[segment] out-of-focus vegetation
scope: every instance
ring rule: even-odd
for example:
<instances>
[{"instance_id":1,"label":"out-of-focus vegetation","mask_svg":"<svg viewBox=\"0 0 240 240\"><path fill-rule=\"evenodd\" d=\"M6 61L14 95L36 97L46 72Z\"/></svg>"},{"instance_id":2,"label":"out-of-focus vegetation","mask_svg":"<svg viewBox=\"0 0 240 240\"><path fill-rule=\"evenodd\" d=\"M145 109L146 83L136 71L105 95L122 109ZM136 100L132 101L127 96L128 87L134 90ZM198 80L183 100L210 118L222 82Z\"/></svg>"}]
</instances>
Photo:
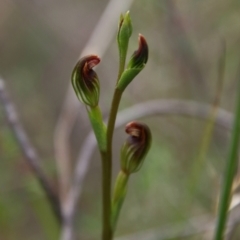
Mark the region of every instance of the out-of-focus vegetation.
<instances>
[{"instance_id":1,"label":"out-of-focus vegetation","mask_svg":"<svg viewBox=\"0 0 240 240\"><path fill-rule=\"evenodd\" d=\"M236 0L150 0L136 0L131 7L131 16L134 27L129 49L130 54L137 48L137 33L143 33L149 44L149 60L145 69L131 84L124 93L120 109L151 99L183 99L212 104L216 93L218 78L218 63L223 50L222 41L226 41L226 69L220 107L232 112L234 108L236 95L237 73L240 60L239 42L240 36L240 2ZM44 167L57 189L56 170L54 159L53 138L54 129L73 68L81 50L88 40L108 1L87 0L62 2L54 0L35 1L17 0L1 0L0 5L0 75L6 80L6 84L16 106L22 122L39 153ZM153 131L153 146L140 172L131 178L127 196L120 216L117 232L119 236L186 222L193 217L204 215L214 216L220 183L226 159L226 152L229 141L229 132L216 126L212 133L212 140L205 155L205 159L193 191L190 191L191 174L200 153L204 130L207 123L197 119L174 116L159 116L144 119ZM1 107L0 116L0 240L28 240L57 239L59 230L42 190L27 165L15 139L6 122ZM99 155L96 153L84 184L84 191L79 203L76 225L79 238L84 240L99 239L101 224L100 210L101 202L100 182L101 172ZM101 105L104 112L108 112L117 74L118 62L117 43L113 41L97 70L104 94L101 98ZM72 158L68 160L74 162L81 142L90 127L84 110L79 118L72 139ZM114 145L114 177L119 169L118 152L125 137L123 128L115 132ZM214 170L214 174L209 174L209 169ZM186 238L187 239L203 239L198 237Z\"/></svg>"}]
</instances>

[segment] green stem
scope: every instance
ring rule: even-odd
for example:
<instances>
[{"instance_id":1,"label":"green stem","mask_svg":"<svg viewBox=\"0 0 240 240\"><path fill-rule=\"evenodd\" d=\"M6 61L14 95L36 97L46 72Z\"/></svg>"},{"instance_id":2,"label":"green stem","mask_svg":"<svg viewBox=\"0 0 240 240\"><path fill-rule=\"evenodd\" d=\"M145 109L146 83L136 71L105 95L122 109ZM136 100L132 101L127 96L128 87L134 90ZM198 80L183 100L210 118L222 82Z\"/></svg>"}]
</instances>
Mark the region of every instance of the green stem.
<instances>
[{"instance_id":1,"label":"green stem","mask_svg":"<svg viewBox=\"0 0 240 240\"><path fill-rule=\"evenodd\" d=\"M101 151L102 163L102 171L103 176L102 177L103 205L103 225L102 240L111 240L112 238L113 233L111 225L111 188L112 166L112 142L113 134L118 108L120 101L122 93L121 91L116 88L114 94L108 123L107 130L107 138L106 151Z\"/></svg>"},{"instance_id":2,"label":"green stem","mask_svg":"<svg viewBox=\"0 0 240 240\"><path fill-rule=\"evenodd\" d=\"M122 90L121 92L118 88L115 88L115 91L113 97L107 128L106 147L106 151L102 151L101 153L102 161L102 177L103 205L103 225L102 240L112 240L113 235L113 231L111 223L112 212L111 211L111 193L112 163L112 141L115 124L117 114L122 94ZM121 59L120 58L120 63L118 76L117 83L120 78L124 69L125 61L121 61Z\"/></svg>"},{"instance_id":3,"label":"green stem","mask_svg":"<svg viewBox=\"0 0 240 240\"><path fill-rule=\"evenodd\" d=\"M119 68L117 82L118 82L125 68L126 55L125 57L121 57L120 55L119 66Z\"/></svg>"},{"instance_id":4,"label":"green stem","mask_svg":"<svg viewBox=\"0 0 240 240\"><path fill-rule=\"evenodd\" d=\"M114 229L115 230L119 215L120 211L126 195L127 187L127 183L129 178L129 174L126 173L121 170L118 175L116 181L113 195L112 206L112 228L114 233Z\"/></svg>"},{"instance_id":5,"label":"green stem","mask_svg":"<svg viewBox=\"0 0 240 240\"><path fill-rule=\"evenodd\" d=\"M103 211L102 216L103 219L102 224L103 222L102 240L111 240L112 238L111 221L111 162L109 159L107 152L106 129L106 128L103 122L102 115L100 108L97 106L89 109L87 108L90 121L91 121L92 127L95 134L101 155L102 165L102 207Z\"/></svg>"},{"instance_id":6,"label":"green stem","mask_svg":"<svg viewBox=\"0 0 240 240\"><path fill-rule=\"evenodd\" d=\"M97 106L89 109L87 108L88 113L94 133L96 137L97 141L100 151L105 151L106 149L106 127L103 121L102 114L100 109L99 106Z\"/></svg>"},{"instance_id":7,"label":"green stem","mask_svg":"<svg viewBox=\"0 0 240 240\"><path fill-rule=\"evenodd\" d=\"M236 171L238 158L238 151L240 132L240 94L239 92L238 96L236 109L234 122L231 141L227 163L226 170L224 178L224 183L222 189L219 208L217 225L215 233L215 240L222 240L223 238L226 223L227 219L228 210L231 198L231 191L232 185ZM239 91L240 89L240 82L239 84Z\"/></svg>"},{"instance_id":8,"label":"green stem","mask_svg":"<svg viewBox=\"0 0 240 240\"><path fill-rule=\"evenodd\" d=\"M102 200L103 214L102 213L103 221L103 225L102 240L111 240L112 238L111 218L111 160L110 162L106 151L101 151L102 167L102 192L103 196Z\"/></svg>"},{"instance_id":9,"label":"green stem","mask_svg":"<svg viewBox=\"0 0 240 240\"><path fill-rule=\"evenodd\" d=\"M120 102L122 94L122 91L117 88L115 88L115 90L112 102L109 119L108 121L107 132L107 149L108 155L110 158L111 160L112 156L112 151L111 153L112 147L112 143L113 133L115 125L116 118Z\"/></svg>"}]
</instances>

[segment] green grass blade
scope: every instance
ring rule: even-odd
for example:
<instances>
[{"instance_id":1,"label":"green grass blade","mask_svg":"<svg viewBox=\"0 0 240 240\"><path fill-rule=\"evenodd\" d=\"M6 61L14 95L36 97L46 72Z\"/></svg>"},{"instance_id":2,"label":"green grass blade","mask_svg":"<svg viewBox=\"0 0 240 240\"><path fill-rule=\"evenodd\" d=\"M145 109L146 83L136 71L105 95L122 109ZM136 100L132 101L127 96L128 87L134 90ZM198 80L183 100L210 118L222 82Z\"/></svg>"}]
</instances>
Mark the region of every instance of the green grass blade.
<instances>
[{"instance_id":1,"label":"green grass blade","mask_svg":"<svg viewBox=\"0 0 240 240\"><path fill-rule=\"evenodd\" d=\"M237 167L238 159L238 149L239 145L240 129L240 81L238 84L238 92L235 116L230 145L226 168L225 170L224 181L222 187L222 189L220 199L220 203L218 213L217 224L215 232L215 236L214 239L217 240L222 240L224 235L225 227L227 220L228 211L229 205L231 198L231 191L232 185L236 171Z\"/></svg>"}]
</instances>

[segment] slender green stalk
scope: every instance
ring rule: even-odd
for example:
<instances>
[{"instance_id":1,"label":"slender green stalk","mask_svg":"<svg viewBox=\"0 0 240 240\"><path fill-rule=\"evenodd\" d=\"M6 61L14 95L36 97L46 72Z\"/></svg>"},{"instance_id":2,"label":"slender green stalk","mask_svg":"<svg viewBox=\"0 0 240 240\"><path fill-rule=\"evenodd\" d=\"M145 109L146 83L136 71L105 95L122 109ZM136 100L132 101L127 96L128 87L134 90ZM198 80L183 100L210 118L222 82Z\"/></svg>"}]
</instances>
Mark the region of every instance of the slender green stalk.
<instances>
[{"instance_id":1,"label":"slender green stalk","mask_svg":"<svg viewBox=\"0 0 240 240\"><path fill-rule=\"evenodd\" d=\"M112 228L114 233L117 223L121 208L125 198L127 190L127 185L129 177L129 174L126 173L121 170L118 175L116 181L113 195L112 206Z\"/></svg>"},{"instance_id":2,"label":"slender green stalk","mask_svg":"<svg viewBox=\"0 0 240 240\"><path fill-rule=\"evenodd\" d=\"M106 142L107 140L106 148L107 146L106 152L101 153L102 157L103 177L102 183L103 193L103 229L102 240L111 240L113 235L113 231L111 221L111 214L112 216L111 209L111 191L112 183L111 185L112 171L112 141L115 123L119 105L121 99L122 93L123 92L116 88L113 96L111 108L108 123L107 129L107 133ZM121 76L121 71L123 71L124 70L119 70L119 72L118 81Z\"/></svg>"},{"instance_id":3,"label":"slender green stalk","mask_svg":"<svg viewBox=\"0 0 240 240\"><path fill-rule=\"evenodd\" d=\"M107 150L110 157L111 155L111 148L114 128L117 114L121 98L122 94L122 91L117 88L115 88L115 90L113 98L110 112L107 129Z\"/></svg>"},{"instance_id":4,"label":"slender green stalk","mask_svg":"<svg viewBox=\"0 0 240 240\"><path fill-rule=\"evenodd\" d=\"M117 114L122 94L122 90L121 92L116 86L115 91L113 96L112 103L108 122L106 138L106 151L102 151L101 153L102 161L102 169L103 167L102 173L102 177L103 205L103 227L102 240L111 240L113 236L113 231L111 221L112 214L111 209L112 208L111 201L111 190L112 186L111 182L112 174L112 141L115 124ZM118 76L117 81L118 82L124 70L126 55L124 58L120 59Z\"/></svg>"},{"instance_id":5,"label":"slender green stalk","mask_svg":"<svg viewBox=\"0 0 240 240\"><path fill-rule=\"evenodd\" d=\"M94 106L96 107L87 108L88 114L93 130L96 137L97 141L100 151L106 151L106 127L103 121L102 114L100 109L99 106Z\"/></svg>"},{"instance_id":6,"label":"slender green stalk","mask_svg":"<svg viewBox=\"0 0 240 240\"><path fill-rule=\"evenodd\" d=\"M106 129L106 128L103 122L102 115L100 108L97 106L95 107L87 108L90 121L91 121L92 127L94 131L97 141L101 155L102 165L102 207L103 211L102 216L103 221L102 222L103 226L102 235L102 240L111 240L112 238L111 219L111 162L107 153Z\"/></svg>"},{"instance_id":7,"label":"slender green stalk","mask_svg":"<svg viewBox=\"0 0 240 240\"><path fill-rule=\"evenodd\" d=\"M116 85L115 91L113 96L111 108L108 122L106 138L106 151L102 151L103 173L103 202L104 200L103 206L104 224L102 240L111 240L113 236L113 231L111 223L112 212L111 211L111 188L112 166L112 141L115 124L117 114L123 90L120 90ZM132 31L131 19L128 11L125 15L121 15L119 24L119 28L117 37L119 52L119 68L117 80L117 85L124 71L127 52L129 39L131 35ZM148 49L149 48L143 48Z\"/></svg>"},{"instance_id":8,"label":"slender green stalk","mask_svg":"<svg viewBox=\"0 0 240 240\"><path fill-rule=\"evenodd\" d=\"M237 167L238 156L238 152L240 133L240 83L239 81L238 90L239 90L236 109L234 123L232 132L232 136L230 145L229 154L227 161L226 171L225 173L223 185L221 195L218 216L217 226L215 231L215 235L214 239L217 240L222 240L224 235L225 227L227 219L228 211L229 206L231 198L231 191L232 185L236 171Z\"/></svg>"},{"instance_id":9,"label":"slender green stalk","mask_svg":"<svg viewBox=\"0 0 240 240\"><path fill-rule=\"evenodd\" d=\"M112 141L114 128L118 109L121 98L122 92L120 91L116 88L115 91L113 98L112 103L109 119L107 129L107 139L106 151L102 151L101 153L102 159L102 169L103 177L102 181L103 201L103 227L102 240L111 240L113 235L113 233L111 223L111 193L112 163Z\"/></svg>"},{"instance_id":10,"label":"slender green stalk","mask_svg":"<svg viewBox=\"0 0 240 240\"><path fill-rule=\"evenodd\" d=\"M112 186L111 182L112 174L112 141L114 128L117 114L119 105L121 99L122 93L119 89L116 88L114 94L111 107L110 114L108 122L106 140L106 150L102 151L101 150L102 166L102 184L103 200L102 198L103 206L103 225L102 240L111 240L113 236L113 231L111 221L111 215L112 217L111 208L112 208L111 203L111 190Z\"/></svg>"},{"instance_id":11,"label":"slender green stalk","mask_svg":"<svg viewBox=\"0 0 240 240\"><path fill-rule=\"evenodd\" d=\"M103 214L102 213L103 223L102 240L111 240L112 238L111 218L111 161L109 161L109 159L107 155L107 152L101 151L102 167L102 192L103 196L102 200Z\"/></svg>"},{"instance_id":12,"label":"slender green stalk","mask_svg":"<svg viewBox=\"0 0 240 240\"><path fill-rule=\"evenodd\" d=\"M109 117L107 129L107 148L108 156L110 159L111 161L112 155L112 143L113 133L115 125L116 118L120 102L123 91L119 89L116 86L114 93ZM124 59L120 59L118 76L117 80L117 84L124 70L125 64L125 57Z\"/></svg>"},{"instance_id":13,"label":"slender green stalk","mask_svg":"<svg viewBox=\"0 0 240 240\"><path fill-rule=\"evenodd\" d=\"M118 82L124 70L125 66L126 58L121 58L120 56L119 65L118 77L117 80L118 78L117 82Z\"/></svg>"}]
</instances>

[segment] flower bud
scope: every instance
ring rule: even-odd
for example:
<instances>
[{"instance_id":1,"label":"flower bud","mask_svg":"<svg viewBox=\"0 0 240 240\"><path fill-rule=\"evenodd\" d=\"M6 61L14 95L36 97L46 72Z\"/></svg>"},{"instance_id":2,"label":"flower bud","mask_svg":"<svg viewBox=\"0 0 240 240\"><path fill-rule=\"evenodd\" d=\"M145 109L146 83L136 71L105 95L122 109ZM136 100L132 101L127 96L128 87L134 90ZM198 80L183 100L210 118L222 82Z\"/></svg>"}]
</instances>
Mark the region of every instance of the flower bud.
<instances>
[{"instance_id":1,"label":"flower bud","mask_svg":"<svg viewBox=\"0 0 240 240\"><path fill-rule=\"evenodd\" d=\"M151 133L149 128L147 125L137 122L134 121L127 124L125 130L128 135L129 133L129 136L126 141L122 147L121 152L121 165L122 171L123 171L129 174L135 172L137 172L141 167L143 163L144 159L150 148L151 144Z\"/></svg>"},{"instance_id":2,"label":"flower bud","mask_svg":"<svg viewBox=\"0 0 240 240\"><path fill-rule=\"evenodd\" d=\"M89 55L80 59L76 65L73 71L72 76L72 84L78 99L87 105L91 107L94 107L98 105L100 88L99 81L98 77L96 73L92 68L96 66L100 61L99 57L95 55Z\"/></svg>"},{"instance_id":3,"label":"flower bud","mask_svg":"<svg viewBox=\"0 0 240 240\"><path fill-rule=\"evenodd\" d=\"M130 16L129 11L124 15L121 14L119 23L118 30L117 38L119 50L120 58L120 66L124 68L126 56L127 55L128 43L132 33L132 25Z\"/></svg>"},{"instance_id":4,"label":"flower bud","mask_svg":"<svg viewBox=\"0 0 240 240\"><path fill-rule=\"evenodd\" d=\"M139 45L138 49L134 52L128 64L127 69L136 68L140 68L142 69L144 67L148 60L148 46L146 40L143 36L144 35L139 34L139 36L138 41Z\"/></svg>"},{"instance_id":5,"label":"flower bud","mask_svg":"<svg viewBox=\"0 0 240 240\"><path fill-rule=\"evenodd\" d=\"M138 48L133 54L131 57L126 69L123 73L118 83L117 87L121 90L123 91L127 86L136 76L145 66L148 60L148 46L146 41L144 37L140 34L139 35L138 41L139 45Z\"/></svg>"}]
</instances>

